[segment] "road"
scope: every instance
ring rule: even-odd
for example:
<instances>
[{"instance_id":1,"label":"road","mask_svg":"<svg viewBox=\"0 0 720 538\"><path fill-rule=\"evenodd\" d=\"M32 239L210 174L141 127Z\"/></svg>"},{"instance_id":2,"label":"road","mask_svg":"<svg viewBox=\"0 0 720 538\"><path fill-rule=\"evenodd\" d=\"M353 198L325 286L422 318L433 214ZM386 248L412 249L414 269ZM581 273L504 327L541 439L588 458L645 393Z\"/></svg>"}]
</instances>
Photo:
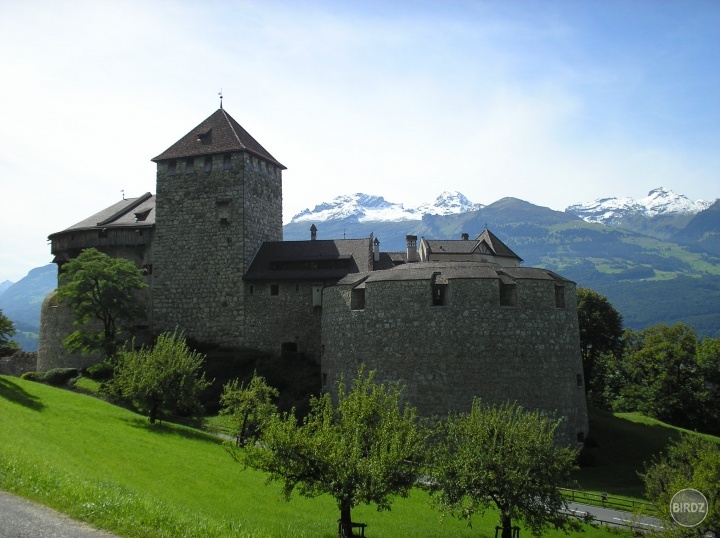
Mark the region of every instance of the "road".
<instances>
[{"instance_id":1,"label":"road","mask_svg":"<svg viewBox=\"0 0 720 538\"><path fill-rule=\"evenodd\" d=\"M649 516L639 516L633 513L571 502L568 505L570 511L579 516L589 513L594 517L596 521L602 524L610 526L631 526L640 530L658 530L662 529L662 522L657 518Z\"/></svg>"},{"instance_id":2,"label":"road","mask_svg":"<svg viewBox=\"0 0 720 538\"><path fill-rule=\"evenodd\" d=\"M95 529L89 525L72 520L67 516L50 508L0 490L0 537L5 538L114 538L115 535Z\"/></svg>"}]
</instances>

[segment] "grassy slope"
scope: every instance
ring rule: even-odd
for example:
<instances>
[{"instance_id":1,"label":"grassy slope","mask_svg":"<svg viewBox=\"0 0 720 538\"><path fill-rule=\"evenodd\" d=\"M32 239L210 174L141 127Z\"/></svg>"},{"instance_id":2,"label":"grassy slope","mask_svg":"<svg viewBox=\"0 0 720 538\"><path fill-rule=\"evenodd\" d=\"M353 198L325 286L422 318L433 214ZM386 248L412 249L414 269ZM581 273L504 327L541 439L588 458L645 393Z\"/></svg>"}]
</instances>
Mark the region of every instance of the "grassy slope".
<instances>
[{"instance_id":1,"label":"grassy slope","mask_svg":"<svg viewBox=\"0 0 720 538\"><path fill-rule=\"evenodd\" d=\"M0 375L0 487L53 506L77 518L86 520L124 536L284 536L333 537L338 514L334 502L328 496L311 500L296 496L291 503L282 502L278 485L265 486L264 475L234 463L216 439L195 430L171 425L149 428L144 418L94 398ZM463 523L449 518L440 524L438 513L429 508L424 492L414 492L409 499L398 499L391 512L378 512L371 507L360 507L354 510L352 519L369 523L368 532L374 537L418 536L433 537L493 536L497 515L489 512L482 521L477 517L471 530ZM582 535L591 538L606 538L604 530L590 529ZM558 536L562 534L551 532L547 536Z\"/></svg>"},{"instance_id":2,"label":"grassy slope","mask_svg":"<svg viewBox=\"0 0 720 538\"><path fill-rule=\"evenodd\" d=\"M590 409L590 446L596 443L594 447L585 449L585 454L591 462L591 466L584 468L574 476L582 489L593 491L601 491L634 498L642 498L644 491L641 478L637 475L653 457L662 453L670 442L680 437L682 433L693 433L635 413L611 413ZM720 438L708 435L699 434L705 438L720 443Z\"/></svg>"}]
</instances>

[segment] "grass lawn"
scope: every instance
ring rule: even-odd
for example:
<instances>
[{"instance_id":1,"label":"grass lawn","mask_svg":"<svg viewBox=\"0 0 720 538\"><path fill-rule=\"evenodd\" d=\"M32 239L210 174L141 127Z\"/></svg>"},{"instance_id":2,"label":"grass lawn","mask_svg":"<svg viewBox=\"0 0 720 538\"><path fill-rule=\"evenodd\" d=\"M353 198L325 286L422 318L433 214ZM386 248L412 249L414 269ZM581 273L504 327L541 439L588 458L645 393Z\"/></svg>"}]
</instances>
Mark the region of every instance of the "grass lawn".
<instances>
[{"instance_id":1,"label":"grass lawn","mask_svg":"<svg viewBox=\"0 0 720 538\"><path fill-rule=\"evenodd\" d=\"M331 498L306 499L296 495L289 504L281 499L279 485L265 485L265 475L233 462L217 439L197 430L170 424L149 427L145 418L92 397L10 377L0 376L0 488L31 498L122 536L165 537L330 537L336 536L337 507ZM497 514L492 512L474 520L472 529L462 522L449 518L441 523L439 513L429 507L427 494L415 490L408 499L397 499L391 512L378 512L372 507L358 507L353 512L353 520L368 523L367 535L373 538L414 536L433 537L494 537ZM603 529L589 529L581 535L588 538L607 538L610 534ZM546 536L565 536L557 532L548 532Z\"/></svg>"},{"instance_id":2,"label":"grass lawn","mask_svg":"<svg viewBox=\"0 0 720 538\"><path fill-rule=\"evenodd\" d=\"M697 435L720 444L720 437L691 432L636 413L613 413L589 409L590 427L590 438L585 453L593 465L585 467L574 475L581 489L638 499L644 498L644 486L637 472L644 469L645 463L650 462L654 456L664 452L669 443L679 438L683 433Z\"/></svg>"}]
</instances>

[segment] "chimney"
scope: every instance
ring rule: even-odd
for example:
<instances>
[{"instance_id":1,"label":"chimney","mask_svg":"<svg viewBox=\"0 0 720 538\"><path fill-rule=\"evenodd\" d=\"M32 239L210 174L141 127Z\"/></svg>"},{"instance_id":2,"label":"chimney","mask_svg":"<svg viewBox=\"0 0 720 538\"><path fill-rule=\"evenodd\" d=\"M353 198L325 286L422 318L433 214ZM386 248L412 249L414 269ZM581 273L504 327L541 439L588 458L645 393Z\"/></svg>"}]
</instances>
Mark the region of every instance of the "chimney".
<instances>
[{"instance_id":1,"label":"chimney","mask_svg":"<svg viewBox=\"0 0 720 538\"><path fill-rule=\"evenodd\" d=\"M412 263L417 261L417 236L413 235L406 235L407 253L407 262Z\"/></svg>"},{"instance_id":2,"label":"chimney","mask_svg":"<svg viewBox=\"0 0 720 538\"><path fill-rule=\"evenodd\" d=\"M380 243L378 238L375 238L373 243L374 247L373 252L373 258L374 262L379 262L380 260L380 251L379 247Z\"/></svg>"},{"instance_id":3,"label":"chimney","mask_svg":"<svg viewBox=\"0 0 720 538\"><path fill-rule=\"evenodd\" d=\"M311 233L311 240L316 240L317 238L317 228L313 223L310 229Z\"/></svg>"},{"instance_id":4,"label":"chimney","mask_svg":"<svg viewBox=\"0 0 720 538\"><path fill-rule=\"evenodd\" d=\"M467 241L469 240L469 234L467 233L462 233L461 236L462 240Z\"/></svg>"}]
</instances>

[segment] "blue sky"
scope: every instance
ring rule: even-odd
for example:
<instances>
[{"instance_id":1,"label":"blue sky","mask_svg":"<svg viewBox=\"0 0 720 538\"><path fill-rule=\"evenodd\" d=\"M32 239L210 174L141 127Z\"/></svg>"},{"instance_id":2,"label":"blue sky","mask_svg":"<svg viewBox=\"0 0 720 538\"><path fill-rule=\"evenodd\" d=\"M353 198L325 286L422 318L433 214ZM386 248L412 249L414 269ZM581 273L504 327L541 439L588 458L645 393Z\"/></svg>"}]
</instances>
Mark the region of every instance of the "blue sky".
<instances>
[{"instance_id":1,"label":"blue sky","mask_svg":"<svg viewBox=\"0 0 720 538\"><path fill-rule=\"evenodd\" d=\"M284 165L284 219L343 193L363 192L410 204L432 200L444 190L458 190L473 201L488 204L508 195L560 210L571 204L611 196L644 197L651 188L663 186L696 200L720 198L720 2L712 0L536 1L267 1L205 2L105 0L53 2L4 0L0 5L0 119L0 178L2 190L0 280L19 280L32 268L51 262L46 238L121 199L156 190L152 159L218 108L218 92L223 89L225 109Z\"/></svg>"}]
</instances>

